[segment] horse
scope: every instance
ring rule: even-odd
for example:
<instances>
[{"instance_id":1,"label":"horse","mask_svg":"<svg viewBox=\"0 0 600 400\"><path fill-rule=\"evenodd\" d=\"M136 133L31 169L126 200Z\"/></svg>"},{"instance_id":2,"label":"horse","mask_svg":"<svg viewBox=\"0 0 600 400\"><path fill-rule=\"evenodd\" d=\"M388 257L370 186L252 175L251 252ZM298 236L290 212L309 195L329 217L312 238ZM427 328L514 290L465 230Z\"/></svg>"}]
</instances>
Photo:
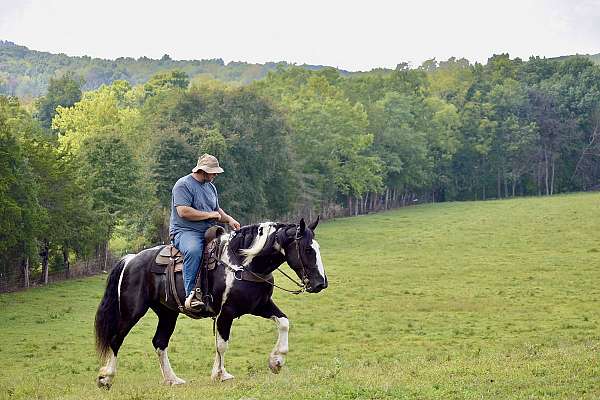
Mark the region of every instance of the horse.
<instances>
[{"instance_id":1,"label":"horse","mask_svg":"<svg viewBox=\"0 0 600 400\"><path fill-rule=\"evenodd\" d=\"M319 220L318 218L307 226L303 218L296 224L268 222L246 226L230 233L224 233L219 237L224 246L216 267L209 272L213 311L196 317L214 317L216 341L216 352L211 374L212 381L225 381L235 377L225 370L224 356L227 349L233 319L248 314L274 320L278 331L278 338L268 360L269 369L274 373L279 373L289 349L288 343L289 319L272 300L274 281L271 274L286 261L302 283L302 291L317 293L326 288L328 283L320 253L320 246L314 238L314 232ZM116 263L107 280L107 285L95 317L96 348L101 362L106 363L100 369L96 381L99 388L110 389L117 371L117 355L124 339L135 324L151 309L158 315L158 323L152 343L157 354L165 385L182 385L186 381L178 377L171 367L167 352L170 337L174 331L179 313L185 311L178 307L169 291L166 274L157 274L155 257L165 245L161 245L124 257ZM177 290L181 303L185 297L181 274L177 274Z\"/></svg>"}]
</instances>

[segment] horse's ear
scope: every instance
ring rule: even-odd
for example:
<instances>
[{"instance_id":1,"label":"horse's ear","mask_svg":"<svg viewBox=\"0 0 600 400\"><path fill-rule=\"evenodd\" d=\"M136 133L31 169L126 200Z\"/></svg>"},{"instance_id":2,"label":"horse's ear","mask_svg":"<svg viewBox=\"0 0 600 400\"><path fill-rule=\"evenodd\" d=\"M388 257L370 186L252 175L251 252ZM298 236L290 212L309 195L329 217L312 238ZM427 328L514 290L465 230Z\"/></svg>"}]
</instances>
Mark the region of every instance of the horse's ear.
<instances>
[{"instance_id":1,"label":"horse's ear","mask_svg":"<svg viewBox=\"0 0 600 400\"><path fill-rule=\"evenodd\" d=\"M312 231L314 232L318 224L320 219L320 215L318 215L315 221L310 224L309 224L308 228Z\"/></svg>"},{"instance_id":2,"label":"horse's ear","mask_svg":"<svg viewBox=\"0 0 600 400\"><path fill-rule=\"evenodd\" d=\"M298 231L299 235L303 235L306 229L306 225L304 220L302 217L299 224Z\"/></svg>"}]
</instances>

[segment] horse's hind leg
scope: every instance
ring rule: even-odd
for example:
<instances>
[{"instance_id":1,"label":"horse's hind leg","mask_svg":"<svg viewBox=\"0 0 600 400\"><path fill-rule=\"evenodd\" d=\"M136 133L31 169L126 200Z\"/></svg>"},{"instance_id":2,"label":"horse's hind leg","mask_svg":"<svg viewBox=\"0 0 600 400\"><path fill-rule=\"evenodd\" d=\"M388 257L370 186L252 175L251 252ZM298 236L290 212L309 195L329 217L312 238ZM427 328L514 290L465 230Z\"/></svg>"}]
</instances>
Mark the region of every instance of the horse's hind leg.
<instances>
[{"instance_id":1,"label":"horse's hind leg","mask_svg":"<svg viewBox=\"0 0 600 400\"><path fill-rule=\"evenodd\" d=\"M271 319L276 323L278 331L278 339L272 351L269 356L269 367L273 373L279 373L285 362L285 356L289 350L288 341L289 321L286 315L270 300L266 304L254 313L255 315L270 319Z\"/></svg>"},{"instance_id":2,"label":"horse's hind leg","mask_svg":"<svg viewBox=\"0 0 600 400\"><path fill-rule=\"evenodd\" d=\"M167 350L170 338L175 328L178 316L178 312L173 311L163 308L153 308L159 319L155 335L154 336L152 342L158 356L162 374L164 379L164 384L173 385L185 384L186 381L177 377L172 368L169 361Z\"/></svg>"},{"instance_id":3,"label":"horse's hind leg","mask_svg":"<svg viewBox=\"0 0 600 400\"><path fill-rule=\"evenodd\" d=\"M106 364L99 370L99 374L97 378L97 385L102 388L110 389L117 370L117 354L125 338L131 329L145 314L149 307L144 303L135 301L135 305L127 306L126 302L122 301L121 306L121 315L118 324L117 332L113 336L110 341L110 348Z\"/></svg>"}]
</instances>

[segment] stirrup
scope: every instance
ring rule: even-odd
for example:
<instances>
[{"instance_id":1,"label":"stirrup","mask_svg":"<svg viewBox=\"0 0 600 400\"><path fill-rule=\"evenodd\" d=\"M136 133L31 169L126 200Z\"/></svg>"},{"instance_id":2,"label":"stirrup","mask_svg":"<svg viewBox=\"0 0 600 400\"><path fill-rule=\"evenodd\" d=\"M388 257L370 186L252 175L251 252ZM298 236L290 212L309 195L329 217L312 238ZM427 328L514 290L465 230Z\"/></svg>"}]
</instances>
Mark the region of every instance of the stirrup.
<instances>
[{"instance_id":1,"label":"stirrup","mask_svg":"<svg viewBox=\"0 0 600 400\"><path fill-rule=\"evenodd\" d=\"M191 311L201 311L206 309L206 304L196 297L196 292L194 291L187 297L184 304L185 308Z\"/></svg>"}]
</instances>

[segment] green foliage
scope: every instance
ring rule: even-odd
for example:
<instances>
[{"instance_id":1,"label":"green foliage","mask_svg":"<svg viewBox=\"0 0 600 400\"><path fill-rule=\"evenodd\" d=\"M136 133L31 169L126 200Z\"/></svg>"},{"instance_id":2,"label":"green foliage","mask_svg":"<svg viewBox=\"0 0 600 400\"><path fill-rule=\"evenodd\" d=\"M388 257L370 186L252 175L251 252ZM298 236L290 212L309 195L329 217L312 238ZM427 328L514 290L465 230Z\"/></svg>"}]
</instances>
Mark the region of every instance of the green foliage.
<instances>
[{"instance_id":1,"label":"green foliage","mask_svg":"<svg viewBox=\"0 0 600 400\"><path fill-rule=\"evenodd\" d=\"M144 56L137 59L123 57L112 60L93 58L88 56L72 57L62 54L54 54L31 50L24 46L20 46L8 41L0 40L0 63L3 67L0 73L0 94L31 98L40 96L47 92L50 80L69 71L83 80L82 90L97 90L103 85L111 85L114 81L123 80L133 85L140 85L146 83L155 75L169 74L175 70L192 77L201 76L216 79L236 85L244 85L265 77L268 72L281 68L293 67L292 65L284 62L277 63L253 64L242 62L231 62L225 65L222 59L194 60L172 60L169 56L156 60ZM320 69L325 68L320 66L303 66L308 69Z\"/></svg>"},{"instance_id":2,"label":"green foliage","mask_svg":"<svg viewBox=\"0 0 600 400\"><path fill-rule=\"evenodd\" d=\"M81 255L88 254L98 242L97 233L100 224L91 208L90 198L79 185L71 162L56 147L54 142L41 128L19 105L15 100L0 97L0 132L2 136L2 163L2 178L0 187L2 203L2 231L1 266L5 277L13 277L20 274L21 264L29 260L31 270L35 269L42 244L48 247L50 258L63 251L75 250Z\"/></svg>"},{"instance_id":3,"label":"green foliage","mask_svg":"<svg viewBox=\"0 0 600 400\"><path fill-rule=\"evenodd\" d=\"M185 89L189 86L189 78L185 72L179 71L169 71L171 72L160 73L152 77L144 86L145 97L156 96L160 91L174 89L174 88Z\"/></svg>"},{"instance_id":4,"label":"green foliage","mask_svg":"<svg viewBox=\"0 0 600 400\"><path fill-rule=\"evenodd\" d=\"M217 155L226 172L216 180L222 208L245 224L265 219L289 219L319 213L326 217L378 211L417 202L498 198L559 193L596 188L600 181L600 68L582 56L559 61L533 57L527 62L502 54L492 56L485 65L454 58L445 61L429 60L416 70L401 62L394 70L381 69L351 75L332 68L293 67L284 63L261 66L232 62L223 73L223 62L178 62L165 55L161 60L120 59L111 65L86 59L84 79L111 82L85 94L76 102L78 88L70 73L52 81L49 93L37 102L38 118L47 124L50 117L56 137L41 129L25 111L13 106L4 143L15 155L5 155L8 175L5 186L7 215L23 224L29 209L13 199L10 187L40 209L23 248L35 258L39 247L89 254L112 237L122 251L167 241L171 189L176 180L189 173L201 153ZM27 58L37 53L3 43L1 56ZM211 78L225 76L236 83L229 85ZM245 86L240 86L267 73L266 78ZM81 208L72 198L81 198ZM93 219L92 225L78 222Z\"/></svg>"},{"instance_id":5,"label":"green foliage","mask_svg":"<svg viewBox=\"0 0 600 400\"><path fill-rule=\"evenodd\" d=\"M68 72L61 77L56 79L52 78L50 80L46 96L39 98L36 104L37 110L37 118L45 128L50 128L52 120L55 114L58 106L67 107L71 107L81 99L82 93L80 87L82 83L79 79L76 79L72 73Z\"/></svg>"}]
</instances>

